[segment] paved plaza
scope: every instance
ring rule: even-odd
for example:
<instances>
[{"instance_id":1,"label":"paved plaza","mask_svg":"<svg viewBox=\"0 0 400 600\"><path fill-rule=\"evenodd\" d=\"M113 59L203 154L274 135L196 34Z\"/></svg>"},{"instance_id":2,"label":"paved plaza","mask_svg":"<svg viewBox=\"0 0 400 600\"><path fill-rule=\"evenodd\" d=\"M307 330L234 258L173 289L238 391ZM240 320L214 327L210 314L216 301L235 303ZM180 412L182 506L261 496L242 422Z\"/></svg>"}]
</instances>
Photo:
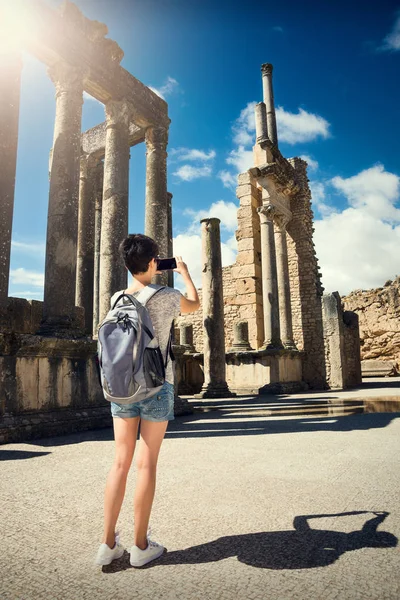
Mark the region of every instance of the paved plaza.
<instances>
[{"instance_id":1,"label":"paved plaza","mask_svg":"<svg viewBox=\"0 0 400 600\"><path fill-rule=\"evenodd\" d=\"M275 397L253 397L204 402L193 415L180 417L170 424L160 455L156 496L151 521L153 537L168 549L160 559L139 570L130 566L128 553L108 567L92 566L102 531L102 504L105 479L113 458L112 430L107 429L0 447L1 508L0 599L4 600L157 599L241 600L266 599L400 599L400 475L400 380L371 380L360 389L349 392L327 392ZM132 502L136 473L133 465L119 522L122 543L129 548L133 541Z\"/></svg>"}]
</instances>

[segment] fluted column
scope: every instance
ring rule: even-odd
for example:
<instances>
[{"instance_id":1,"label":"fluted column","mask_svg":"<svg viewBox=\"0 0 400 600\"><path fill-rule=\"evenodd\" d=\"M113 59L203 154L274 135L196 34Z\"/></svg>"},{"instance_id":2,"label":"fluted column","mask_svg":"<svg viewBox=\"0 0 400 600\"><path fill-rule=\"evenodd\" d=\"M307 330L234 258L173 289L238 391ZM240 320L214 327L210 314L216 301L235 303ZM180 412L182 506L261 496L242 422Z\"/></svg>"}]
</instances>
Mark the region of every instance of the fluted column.
<instances>
[{"instance_id":1,"label":"fluted column","mask_svg":"<svg viewBox=\"0 0 400 600\"><path fill-rule=\"evenodd\" d=\"M46 252L45 280L42 333L54 333L60 329L69 328L73 325L74 317L76 277L78 214L81 122L83 97L83 73L78 69L63 63L58 63L49 69L49 74L56 87L56 111L53 146L50 168L50 181Z\"/></svg>"},{"instance_id":2,"label":"fluted column","mask_svg":"<svg viewBox=\"0 0 400 600\"><path fill-rule=\"evenodd\" d=\"M266 106L268 136L273 144L278 145L276 118L274 100L272 77L273 65L269 63L266 63L261 66L263 89L263 100Z\"/></svg>"},{"instance_id":3,"label":"fluted column","mask_svg":"<svg viewBox=\"0 0 400 600\"><path fill-rule=\"evenodd\" d=\"M100 272L100 254L101 232L102 207L103 185L104 165L101 160L96 167L95 184L95 215L94 238L94 274L93 297L93 335L97 337L97 332L99 321L99 294Z\"/></svg>"},{"instance_id":4,"label":"fluted column","mask_svg":"<svg viewBox=\"0 0 400 600\"><path fill-rule=\"evenodd\" d=\"M167 129L161 128L148 128L146 131L146 198L145 221L145 234L154 239L158 243L160 256L164 258L168 256L168 208L167 185L167 153L168 133ZM155 276L155 282L164 285L168 285L168 272Z\"/></svg>"},{"instance_id":5,"label":"fluted column","mask_svg":"<svg viewBox=\"0 0 400 600\"><path fill-rule=\"evenodd\" d=\"M94 283L94 241L95 219L95 209L96 159L89 155L81 156L80 169L79 203L78 222L77 269L76 286L76 305L84 307L85 311L85 329L87 333L91 333L93 325L93 305Z\"/></svg>"},{"instance_id":6,"label":"fluted column","mask_svg":"<svg viewBox=\"0 0 400 600\"><path fill-rule=\"evenodd\" d=\"M210 398L228 397L232 395L227 386L226 379L224 324L224 311L220 227L220 220L216 218L210 218L201 220L202 242L202 296L204 339L203 351L204 355L204 382L201 393L195 397Z\"/></svg>"},{"instance_id":7,"label":"fluted column","mask_svg":"<svg viewBox=\"0 0 400 600\"><path fill-rule=\"evenodd\" d=\"M263 310L264 322L264 347L270 349L281 347L279 315L277 274L276 257L273 220L274 218L275 210L273 206L268 203L257 209L260 219L261 248L262 276Z\"/></svg>"},{"instance_id":8,"label":"fluted column","mask_svg":"<svg viewBox=\"0 0 400 600\"><path fill-rule=\"evenodd\" d=\"M11 242L15 184L18 138L21 71L22 65L21 56L17 53L11 53L1 55L0 69L0 193L0 306L5 306L7 302L10 264Z\"/></svg>"},{"instance_id":9,"label":"fluted column","mask_svg":"<svg viewBox=\"0 0 400 600\"><path fill-rule=\"evenodd\" d=\"M167 253L168 257L173 257L173 238L172 215L172 202L173 194L167 191L167 199L168 221L168 248ZM168 273L168 287L174 287L174 274L171 269Z\"/></svg>"},{"instance_id":10,"label":"fluted column","mask_svg":"<svg viewBox=\"0 0 400 600\"><path fill-rule=\"evenodd\" d=\"M130 107L126 101L110 101L105 105L106 113L106 140L104 166L103 201L102 215L100 257L99 321L103 320L109 309L111 296L117 291L127 287L127 271L119 255L119 244L128 235L128 205L129 161L130 152L129 133Z\"/></svg>"},{"instance_id":11,"label":"fluted column","mask_svg":"<svg viewBox=\"0 0 400 600\"><path fill-rule=\"evenodd\" d=\"M287 244L286 231L286 226L289 220L286 216L280 215L275 216L275 241L276 251L277 273L278 288L279 308L280 332L282 342L285 348L292 349L296 348L293 338L293 332L291 306Z\"/></svg>"}]
</instances>

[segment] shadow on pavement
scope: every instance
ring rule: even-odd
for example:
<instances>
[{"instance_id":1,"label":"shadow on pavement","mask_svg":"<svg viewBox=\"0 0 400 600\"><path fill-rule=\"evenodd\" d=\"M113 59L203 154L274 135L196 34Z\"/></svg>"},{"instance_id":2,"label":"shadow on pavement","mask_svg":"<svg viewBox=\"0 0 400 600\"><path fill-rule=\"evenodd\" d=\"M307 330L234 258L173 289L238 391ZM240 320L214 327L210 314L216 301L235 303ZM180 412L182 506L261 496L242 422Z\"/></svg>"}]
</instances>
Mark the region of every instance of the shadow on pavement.
<instances>
[{"instance_id":1,"label":"shadow on pavement","mask_svg":"<svg viewBox=\"0 0 400 600\"><path fill-rule=\"evenodd\" d=\"M8 460L20 460L42 456L47 455L52 453L50 452L37 452L33 451L13 450L0 450L0 462Z\"/></svg>"},{"instance_id":2,"label":"shadow on pavement","mask_svg":"<svg viewBox=\"0 0 400 600\"><path fill-rule=\"evenodd\" d=\"M377 531L377 527L385 520L389 513L385 512L372 512L374 516L366 521L362 529L350 533L312 529L308 521L314 518L333 518L371 513L367 511L354 511L336 514L297 516L293 521L294 530L263 532L222 537L211 542L181 550L164 553L160 559L141 568L149 568L158 566L185 564L194 564L214 562L235 556L241 562L253 567L278 570L287 569L307 569L327 566L333 563L341 556L347 552L364 548L395 548L399 542L395 535L385 531ZM103 567L104 572L111 573L131 568L127 551L122 558L107 567Z\"/></svg>"},{"instance_id":3,"label":"shadow on pavement","mask_svg":"<svg viewBox=\"0 0 400 600\"><path fill-rule=\"evenodd\" d=\"M259 435L286 433L306 433L323 431L338 432L373 429L386 427L395 419L400 417L400 396L384 396L364 399L360 397L343 399L327 395L302 398L282 396L276 397L257 396L210 401L192 405L195 413L178 417L169 423L166 435L166 439L184 438ZM103 429L86 431L23 442L36 446L53 447L92 441L112 441L114 437L112 428L108 427Z\"/></svg>"}]
</instances>

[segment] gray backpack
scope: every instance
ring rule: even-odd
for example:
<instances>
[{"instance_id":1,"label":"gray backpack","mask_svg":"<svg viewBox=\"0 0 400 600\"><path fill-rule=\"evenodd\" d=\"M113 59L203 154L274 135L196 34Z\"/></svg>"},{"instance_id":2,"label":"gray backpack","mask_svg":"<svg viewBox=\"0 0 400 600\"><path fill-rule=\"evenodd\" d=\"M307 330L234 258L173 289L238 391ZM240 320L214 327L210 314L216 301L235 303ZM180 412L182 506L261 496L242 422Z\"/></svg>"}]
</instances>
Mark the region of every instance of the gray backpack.
<instances>
[{"instance_id":1,"label":"gray backpack","mask_svg":"<svg viewBox=\"0 0 400 600\"><path fill-rule=\"evenodd\" d=\"M148 300L165 287L151 284L143 289L137 297L123 293L116 300L100 326L98 333L98 362L101 384L105 398L109 401L121 404L128 404L144 400L158 393L165 381L165 370L169 356L173 360L172 347L172 326L168 344L166 361L164 362L158 342L155 336L150 316L146 307ZM122 298L129 298L129 304L121 303Z\"/></svg>"}]
</instances>

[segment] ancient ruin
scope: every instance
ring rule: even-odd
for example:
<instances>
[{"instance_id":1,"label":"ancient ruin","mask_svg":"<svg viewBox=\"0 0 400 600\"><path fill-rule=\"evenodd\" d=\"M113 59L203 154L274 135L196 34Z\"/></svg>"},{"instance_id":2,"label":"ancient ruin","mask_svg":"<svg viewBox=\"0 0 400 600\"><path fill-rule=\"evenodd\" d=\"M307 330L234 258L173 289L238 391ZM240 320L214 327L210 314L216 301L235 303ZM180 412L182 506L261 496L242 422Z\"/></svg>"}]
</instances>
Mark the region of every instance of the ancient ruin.
<instances>
[{"instance_id":1,"label":"ancient ruin","mask_svg":"<svg viewBox=\"0 0 400 600\"><path fill-rule=\"evenodd\" d=\"M352 311L358 315L360 325L361 363L363 376L392 376L400 374L400 277L396 277L393 281L389 280L380 288L368 290L356 290L342 298L345 310Z\"/></svg>"},{"instance_id":2,"label":"ancient ruin","mask_svg":"<svg viewBox=\"0 0 400 600\"><path fill-rule=\"evenodd\" d=\"M24 48L44 63L55 88L56 106L53 147L51 151L44 298L43 303L8 297L8 288L18 133L19 103L22 61L20 51L9 49L2 53L0 70L1 96L0 113L1 213L0 228L2 244L0 255L1 362L1 405L0 440L78 428L89 428L109 421L109 406L105 406L98 383L94 359L96 344L90 337L108 310L111 294L127 285L127 273L118 256L118 242L128 234L128 191L130 146L144 142L147 150L146 177L146 210L145 233L157 239L162 255L172 252L171 194L167 192L166 166L169 120L166 102L119 65L124 54L116 42L106 38L107 25L87 19L73 3L67 0L57 11L40 0L30 2L31 28L24 41ZM106 122L82 134L81 121L84 90L105 105ZM157 276L159 282L168 283L168 275Z\"/></svg>"},{"instance_id":3,"label":"ancient ruin","mask_svg":"<svg viewBox=\"0 0 400 600\"><path fill-rule=\"evenodd\" d=\"M8 297L11 238L18 133L21 57L15 49L1 56L0 74L0 156L1 231L0 270L0 442L103 426L111 423L109 408L98 385L95 361L97 326L108 310L111 295L127 285L127 273L118 256L118 243L128 234L129 147L141 143L147 144L145 233L158 241L161 256L172 255L172 196L167 190L168 108L166 102L119 65L124 54L115 41L106 38L107 26L87 19L73 3L67 0L57 12L41 0L33 0L29 5L33 17L31 34L25 39L25 48L47 65L56 93L56 114L51 155L44 300L40 302ZM177 387L181 394L197 394L201 397L223 397L237 393L281 392L352 385L361 382L357 351L358 325L356 314L343 314L338 296L323 297L317 260L312 239L313 217L305 162L299 158L285 159L279 151L272 85L272 64L262 65L264 100L256 106L256 137L253 168L239 175L237 193L239 199L237 239L238 249L236 263L222 270L218 219L209 218L202 223L203 247L203 275L202 308L195 314L181 317L177 323L181 338L174 348L177 359ZM105 105L105 121L87 132L80 133L84 90ZM172 273L157 276L157 282L172 285ZM177 396L177 412L183 408Z\"/></svg>"},{"instance_id":4,"label":"ancient ruin","mask_svg":"<svg viewBox=\"0 0 400 600\"><path fill-rule=\"evenodd\" d=\"M225 342L226 348L227 383L231 390L241 393L292 391L306 388L321 389L329 387L344 387L360 383L361 375L357 351L358 335L357 315L343 314L340 301L336 295L324 295L313 240L313 217L306 162L299 158L285 159L279 150L272 81L272 65L265 63L262 67L263 101L255 106L256 136L254 151L254 167L239 175L237 193L239 201L237 238L238 252L235 264L223 268ZM186 392L197 393L201 385L202 372L194 363L201 365L204 340L204 317L200 310L195 314L179 317L177 327L185 331L191 325L194 350L186 350L186 376L181 388Z\"/></svg>"}]
</instances>

